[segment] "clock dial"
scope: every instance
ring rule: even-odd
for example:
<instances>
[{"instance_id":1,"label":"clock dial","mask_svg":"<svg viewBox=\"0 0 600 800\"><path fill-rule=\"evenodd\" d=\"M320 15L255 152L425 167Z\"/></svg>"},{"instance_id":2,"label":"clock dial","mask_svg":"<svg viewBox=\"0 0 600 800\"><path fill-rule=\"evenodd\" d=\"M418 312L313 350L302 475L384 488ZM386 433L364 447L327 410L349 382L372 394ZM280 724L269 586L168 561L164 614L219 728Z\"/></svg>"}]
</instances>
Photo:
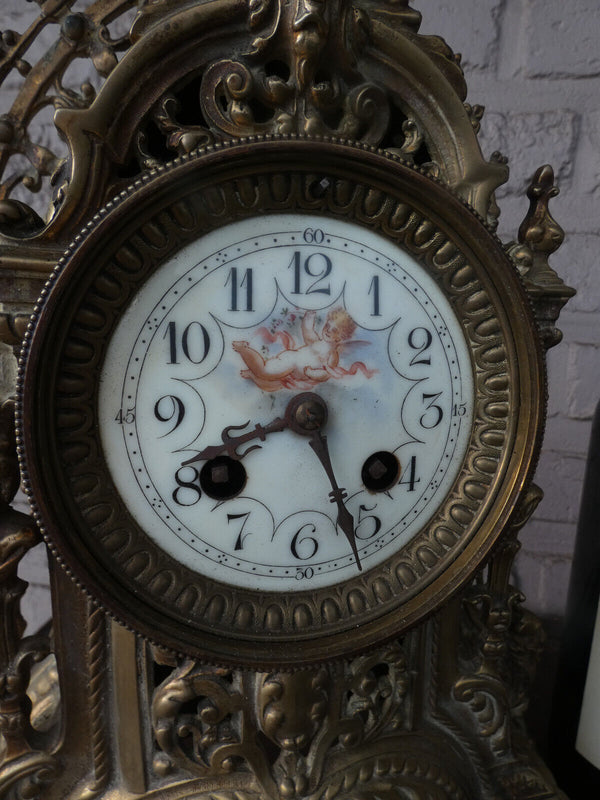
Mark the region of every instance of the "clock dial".
<instances>
[{"instance_id":1,"label":"clock dial","mask_svg":"<svg viewBox=\"0 0 600 800\"><path fill-rule=\"evenodd\" d=\"M543 364L525 291L502 246L466 206L437 183L390 156L353 145L309 140L278 139L230 144L176 162L144 178L100 212L57 267L37 309L19 385L22 450L26 484L47 542L80 583L120 620L164 646L216 662L267 668L304 665L355 653L395 636L426 617L472 576L510 520L537 458L537 424L543 414Z\"/></svg>"},{"instance_id":2,"label":"clock dial","mask_svg":"<svg viewBox=\"0 0 600 800\"><path fill-rule=\"evenodd\" d=\"M201 574L248 589L289 592L337 583L385 561L427 523L457 477L469 438L473 411L473 378L469 350L454 311L434 280L413 257L376 232L341 220L297 214L273 214L231 223L191 243L163 264L139 291L114 332L101 370L98 408L102 442L112 478L136 521L166 553ZM345 494L345 507L352 517L358 560L341 528L330 482L306 436L286 428L262 434L272 420L283 418L290 399L310 390L323 400L329 413L324 432L336 481ZM223 442L231 438L232 448L213 458L197 458L204 449ZM254 430L257 437L234 443Z\"/></svg>"}]
</instances>

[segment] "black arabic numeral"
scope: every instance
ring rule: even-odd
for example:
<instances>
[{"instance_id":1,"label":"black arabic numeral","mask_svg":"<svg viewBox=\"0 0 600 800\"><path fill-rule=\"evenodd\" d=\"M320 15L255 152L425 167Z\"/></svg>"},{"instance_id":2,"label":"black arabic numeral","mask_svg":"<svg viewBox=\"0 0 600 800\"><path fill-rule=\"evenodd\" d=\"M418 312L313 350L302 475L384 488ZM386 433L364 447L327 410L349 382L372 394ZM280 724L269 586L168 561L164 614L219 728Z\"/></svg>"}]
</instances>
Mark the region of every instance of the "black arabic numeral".
<instances>
[{"instance_id":1,"label":"black arabic numeral","mask_svg":"<svg viewBox=\"0 0 600 800\"><path fill-rule=\"evenodd\" d=\"M173 426L164 434L165 436L173 432L180 425L184 418L185 414L185 407L182 401L179 397L172 395L165 395L157 400L154 407L154 416L162 423L174 422Z\"/></svg>"},{"instance_id":2,"label":"black arabic numeral","mask_svg":"<svg viewBox=\"0 0 600 800\"><path fill-rule=\"evenodd\" d=\"M305 535L300 538L305 528L309 528L311 533L315 534L316 530L315 524L307 523L300 528L293 537L291 544L291 551L293 556L299 560L307 560L311 558L317 553L319 545L317 539L309 535ZM299 553L299 547L302 547L304 554ZM307 546L312 551L308 553L306 552Z\"/></svg>"},{"instance_id":3,"label":"black arabic numeral","mask_svg":"<svg viewBox=\"0 0 600 800\"><path fill-rule=\"evenodd\" d=\"M399 482L399 485L403 485L408 486L407 491L412 492L415 490L415 484L420 482L420 478L416 478L416 472L417 468L416 463L416 457L414 454L410 459L408 471L408 475L406 481L404 478L406 471L403 474L402 478Z\"/></svg>"},{"instance_id":4,"label":"black arabic numeral","mask_svg":"<svg viewBox=\"0 0 600 800\"><path fill-rule=\"evenodd\" d=\"M378 505L376 504L369 508L364 505L359 505L358 523L355 532L356 539L370 539L378 533L382 526L380 518L372 514L365 514L364 512L374 511ZM373 530L369 533L361 532L362 524L370 520L373 527Z\"/></svg>"},{"instance_id":5,"label":"black arabic numeral","mask_svg":"<svg viewBox=\"0 0 600 800\"><path fill-rule=\"evenodd\" d=\"M430 430L438 426L443 418L443 409L434 402L441 396L442 392L429 394L425 393L422 394L423 403L426 403L426 411L420 418L420 424L422 428Z\"/></svg>"},{"instance_id":6,"label":"black arabic numeral","mask_svg":"<svg viewBox=\"0 0 600 800\"><path fill-rule=\"evenodd\" d=\"M194 467L190 465L180 467L174 475L177 486L172 495L174 502L181 506L190 506L194 505L200 500L202 493L198 484L199 480L199 471ZM187 480L182 475L185 470L188 475L194 475L191 479Z\"/></svg>"},{"instance_id":7,"label":"black arabic numeral","mask_svg":"<svg viewBox=\"0 0 600 800\"><path fill-rule=\"evenodd\" d=\"M313 253L306 257L303 264L300 251L295 251L294 255L288 267L294 269L294 288L291 294L312 294L317 293L331 295L331 288L330 284L320 287L317 286L324 281L330 274L332 270L332 263L330 258L325 254L318 252ZM302 290L303 274L314 279L305 291ZM318 261L322 259L322 264ZM311 269L311 260L312 264L313 269Z\"/></svg>"},{"instance_id":8,"label":"black arabic numeral","mask_svg":"<svg viewBox=\"0 0 600 800\"><path fill-rule=\"evenodd\" d=\"M421 327L417 327L411 331L408 337L408 343L411 348L418 351L410 362L410 366L425 365L431 365L431 355L423 356L431 346L433 339L431 332L427 328Z\"/></svg>"},{"instance_id":9,"label":"black arabic numeral","mask_svg":"<svg viewBox=\"0 0 600 800\"><path fill-rule=\"evenodd\" d=\"M324 240L325 236L323 230L319 229L314 229L310 227L304 230L303 235L304 241L310 244L322 244Z\"/></svg>"},{"instance_id":10,"label":"black arabic numeral","mask_svg":"<svg viewBox=\"0 0 600 800\"><path fill-rule=\"evenodd\" d=\"M308 567L302 568L298 567L295 576L296 580L311 579L314 575L314 570L312 567Z\"/></svg>"},{"instance_id":11,"label":"black arabic numeral","mask_svg":"<svg viewBox=\"0 0 600 800\"><path fill-rule=\"evenodd\" d=\"M207 330L200 322L194 321L188 324L179 338L177 321L169 321L163 338L168 338L169 348L169 364L179 364L179 351L181 351L187 360L194 364L199 365L206 359L210 349L210 338Z\"/></svg>"},{"instance_id":12,"label":"black arabic numeral","mask_svg":"<svg viewBox=\"0 0 600 800\"><path fill-rule=\"evenodd\" d=\"M175 321L168 322L167 330L162 338L168 338L169 342L169 364L178 364L177 355L177 340L176 325Z\"/></svg>"},{"instance_id":13,"label":"black arabic numeral","mask_svg":"<svg viewBox=\"0 0 600 800\"><path fill-rule=\"evenodd\" d=\"M245 533L243 532L251 512L244 512L246 513L233 514L227 513L227 520L228 524L235 520L243 519L240 531L235 543L234 550L237 551L242 550L244 546L244 542L247 537L251 535L250 531Z\"/></svg>"},{"instance_id":14,"label":"black arabic numeral","mask_svg":"<svg viewBox=\"0 0 600 800\"><path fill-rule=\"evenodd\" d=\"M245 311L253 311L253 268L248 268L245 270L242 278L238 282L238 267L232 267L225 285L231 284L231 304L229 310L235 312L239 311L238 302L238 289L241 290L245 288Z\"/></svg>"},{"instance_id":15,"label":"black arabic numeral","mask_svg":"<svg viewBox=\"0 0 600 800\"><path fill-rule=\"evenodd\" d=\"M368 295L373 295L373 309L370 316L374 316L378 317L381 316L380 309L380 280L378 275L375 275L372 279L368 291Z\"/></svg>"}]
</instances>

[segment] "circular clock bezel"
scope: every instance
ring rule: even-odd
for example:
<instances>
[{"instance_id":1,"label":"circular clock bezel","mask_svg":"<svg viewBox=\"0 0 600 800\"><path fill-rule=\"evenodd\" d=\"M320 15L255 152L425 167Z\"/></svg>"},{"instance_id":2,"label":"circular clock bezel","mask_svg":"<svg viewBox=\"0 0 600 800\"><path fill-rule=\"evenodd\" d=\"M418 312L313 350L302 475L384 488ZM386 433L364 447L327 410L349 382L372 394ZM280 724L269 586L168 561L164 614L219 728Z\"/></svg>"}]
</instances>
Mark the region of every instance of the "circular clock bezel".
<instances>
[{"instance_id":1,"label":"circular clock bezel","mask_svg":"<svg viewBox=\"0 0 600 800\"><path fill-rule=\"evenodd\" d=\"M442 185L390 155L350 143L280 138L233 143L203 151L151 172L112 201L94 217L57 266L35 310L26 340L19 384L19 428L25 483L40 527L52 550L80 584L120 621L167 648L211 661L259 668L294 667L351 655L399 634L424 619L470 578L507 524L535 466L544 411L544 364L535 323L519 275L498 241L471 209ZM456 313L471 353L475 387L472 433L456 481L429 523L403 547L383 563L340 585L280 594L234 588L193 572L163 552L131 517L111 478L103 456L97 422L97 379L110 337L137 290L165 260L193 240L240 217L289 211L336 217L376 230L415 257L441 288Z\"/></svg>"}]
</instances>

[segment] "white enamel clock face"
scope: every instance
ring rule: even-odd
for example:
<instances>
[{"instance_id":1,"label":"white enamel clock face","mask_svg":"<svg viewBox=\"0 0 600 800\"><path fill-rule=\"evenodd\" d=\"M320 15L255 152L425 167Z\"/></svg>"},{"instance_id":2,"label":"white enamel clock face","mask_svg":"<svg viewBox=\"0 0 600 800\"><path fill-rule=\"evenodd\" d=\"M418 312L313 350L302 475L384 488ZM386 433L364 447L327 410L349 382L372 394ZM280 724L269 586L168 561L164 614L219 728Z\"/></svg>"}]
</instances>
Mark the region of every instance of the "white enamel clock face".
<instances>
[{"instance_id":1,"label":"white enamel clock face","mask_svg":"<svg viewBox=\"0 0 600 800\"><path fill-rule=\"evenodd\" d=\"M134 519L165 552L194 571L230 585L272 592L289 592L338 584L383 562L426 526L456 480L469 441L473 412L473 371L462 329L438 285L416 260L374 231L337 219L290 213L244 219L209 233L163 264L139 291L115 331L102 366L98 413L101 438L112 479ZM304 392L314 392L328 407L328 419L323 428L337 485L343 490L345 510L351 515L356 552L337 523L339 505L331 500L332 483L308 438L287 428L268 432L293 398ZM204 449L229 441L244 436L214 459L201 457Z\"/></svg>"}]
</instances>

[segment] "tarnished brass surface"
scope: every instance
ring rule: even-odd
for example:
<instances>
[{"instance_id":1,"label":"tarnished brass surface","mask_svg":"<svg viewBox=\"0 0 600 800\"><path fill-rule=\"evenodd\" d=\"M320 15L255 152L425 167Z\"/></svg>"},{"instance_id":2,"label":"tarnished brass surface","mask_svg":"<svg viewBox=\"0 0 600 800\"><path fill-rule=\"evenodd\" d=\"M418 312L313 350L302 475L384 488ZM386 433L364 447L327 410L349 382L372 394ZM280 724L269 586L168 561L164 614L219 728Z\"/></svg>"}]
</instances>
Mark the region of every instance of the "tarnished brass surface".
<instances>
[{"instance_id":1,"label":"tarnished brass surface","mask_svg":"<svg viewBox=\"0 0 600 800\"><path fill-rule=\"evenodd\" d=\"M474 132L482 109L464 105L466 90L462 73L449 48L440 38L418 36L419 14L408 7L408 1L352 4L344 0L247 3L243 0L143 2L128 34L114 39L106 25L132 18L139 3L129 0L97 0L84 12L71 12L72 0L46 0L40 18L26 33L6 32L0 52L0 79L20 71L23 83L10 111L0 121L0 170L5 176L0 186L0 243L3 249L3 275L14 280L6 301L21 306L36 299L46 276L90 213L145 170L195 148L228 138L259 133L301 133L341 136L384 147L428 168L462 194L483 217L495 218L493 190L506 179L507 169L502 160L484 161ZM55 123L62 137L51 147L37 143L29 132L42 108L55 108ZM57 22L58 41L36 65L29 65L24 57L31 40ZM89 81L78 87L62 83L76 59L89 59L95 70L99 92ZM52 195L47 209L37 198Z\"/></svg>"},{"instance_id":2,"label":"tarnished brass surface","mask_svg":"<svg viewBox=\"0 0 600 800\"><path fill-rule=\"evenodd\" d=\"M507 580L519 532L541 494L519 483L490 545L468 556L476 577L464 583L468 571L454 568L464 585L435 615L397 640L356 657L294 672L242 670L210 666L151 646L106 618L62 569L51 563L54 639L24 639L19 603L26 586L15 574L20 558L39 538L31 519L10 507L18 483L11 402L1 411L0 599L4 624L0 649L0 796L9 800L133 800L236 800L424 798L479 800L565 800L524 734L522 717L543 632ZM441 38L419 36L420 15L404 0L290 0L153 0L96 0L85 7L70 0L37 0L38 17L24 33L5 31L0 45L0 80L20 78L12 108L0 121L0 340L17 348L34 303L51 269L81 229L108 199L175 156L244 136L294 134L350 138L399 156L442 182L493 227L498 214L493 191L506 179L507 167L501 156L483 160L476 137L483 108L465 104L466 88L458 60ZM537 319L525 341L548 347L558 342L555 320L570 293L547 263L562 237L546 203L555 192L549 167L540 170L530 188L531 209L514 244L505 247L520 272ZM31 665L53 649L56 657L60 705L47 730L32 728L27 693ZM52 109L60 139L42 144L35 136L35 122L42 109ZM73 85L68 69L80 58L92 64L97 84ZM541 421L527 444L517 436L519 456L531 467L542 432ZM50 31L56 38L42 57L30 62L29 47ZM525 392L525 403L532 402L543 382L542 364L534 358L533 392Z\"/></svg>"},{"instance_id":3,"label":"tarnished brass surface","mask_svg":"<svg viewBox=\"0 0 600 800\"><path fill-rule=\"evenodd\" d=\"M373 151L325 141L275 139L214 149L162 171L99 215L76 250L68 254L44 311L35 315L35 336L27 338L27 369L24 375L23 436L26 488L32 491L43 528L60 559L122 621L167 646L213 660L264 666L299 665L346 655L390 638L426 616L463 583L493 543L511 513L537 456L537 430L544 411L544 379L540 351L531 346L529 306L515 271L501 247L463 205L427 177ZM191 572L169 556L132 521L111 480L94 419L97 369L114 329L136 291L157 266L186 243L228 220L263 214L273 210L330 214L377 230L422 260L451 301L470 349L476 375L474 421L462 471L432 521L381 566L336 586L278 595L227 587ZM312 186L324 175L330 188L315 195ZM40 414L32 401L55 392Z\"/></svg>"},{"instance_id":4,"label":"tarnished brass surface","mask_svg":"<svg viewBox=\"0 0 600 800\"><path fill-rule=\"evenodd\" d=\"M575 294L574 290L566 285L548 263L548 259L562 244L564 237L564 231L551 215L548 207L550 199L558 194L558 189L554 184L554 172L548 164L537 170L526 193L530 201L530 207L518 233L518 244L509 245L508 251L520 270L525 282L526 288L532 300L543 344L547 349L561 342L562 334L554 325L564 304Z\"/></svg>"}]
</instances>

